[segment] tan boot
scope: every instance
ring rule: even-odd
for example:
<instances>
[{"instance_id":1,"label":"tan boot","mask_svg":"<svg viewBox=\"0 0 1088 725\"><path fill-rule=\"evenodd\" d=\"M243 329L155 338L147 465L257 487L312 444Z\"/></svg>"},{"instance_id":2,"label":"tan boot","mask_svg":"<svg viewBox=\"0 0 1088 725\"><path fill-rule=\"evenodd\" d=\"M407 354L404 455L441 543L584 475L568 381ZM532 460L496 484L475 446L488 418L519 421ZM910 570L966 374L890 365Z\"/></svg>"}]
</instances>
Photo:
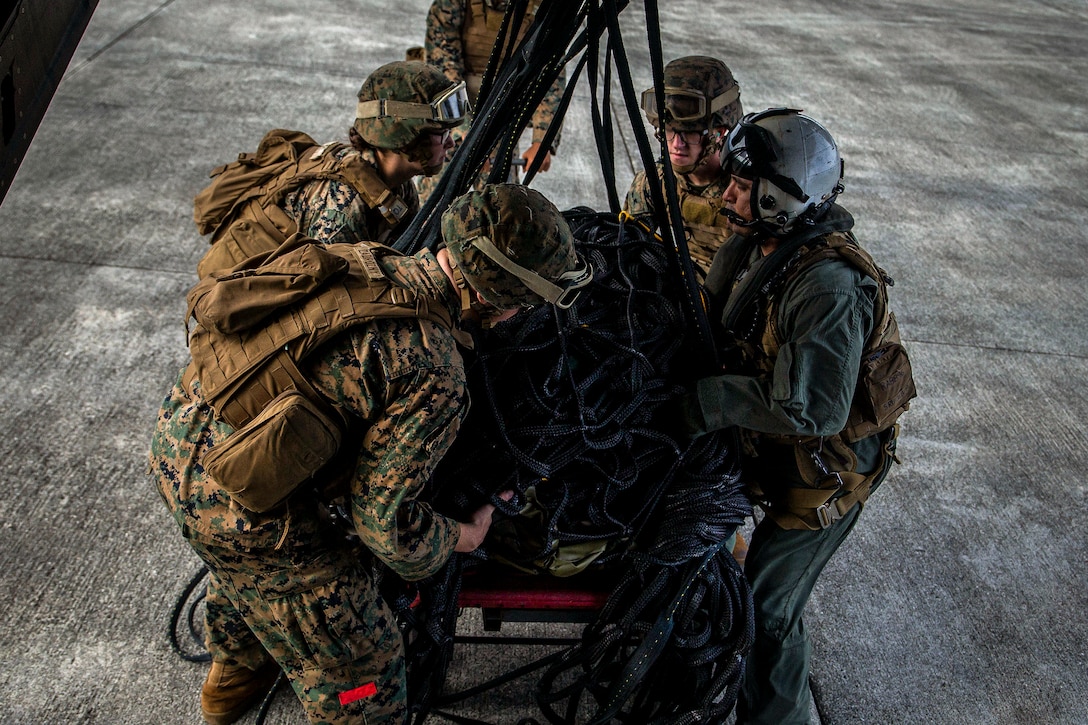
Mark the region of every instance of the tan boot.
<instances>
[{"instance_id":1,"label":"tan boot","mask_svg":"<svg viewBox=\"0 0 1088 725\"><path fill-rule=\"evenodd\" d=\"M227 665L214 661L201 690L201 707L204 720L211 725L230 725L242 716L268 692L280 671L277 664L271 660L256 671L243 666Z\"/></svg>"}]
</instances>

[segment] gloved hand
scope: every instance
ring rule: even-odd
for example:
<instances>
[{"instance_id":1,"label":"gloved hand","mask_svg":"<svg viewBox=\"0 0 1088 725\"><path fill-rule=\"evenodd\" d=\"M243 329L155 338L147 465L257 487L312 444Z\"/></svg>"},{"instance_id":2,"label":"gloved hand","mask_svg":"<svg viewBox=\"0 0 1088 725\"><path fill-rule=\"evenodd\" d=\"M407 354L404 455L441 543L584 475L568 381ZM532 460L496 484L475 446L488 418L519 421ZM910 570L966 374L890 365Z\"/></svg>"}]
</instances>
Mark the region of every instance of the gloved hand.
<instances>
[{"instance_id":1,"label":"gloved hand","mask_svg":"<svg viewBox=\"0 0 1088 725\"><path fill-rule=\"evenodd\" d=\"M690 441L706 433L707 427L697 395L694 389L688 388L681 391L660 405L657 412L657 416L662 430L673 435L679 439Z\"/></svg>"}]
</instances>

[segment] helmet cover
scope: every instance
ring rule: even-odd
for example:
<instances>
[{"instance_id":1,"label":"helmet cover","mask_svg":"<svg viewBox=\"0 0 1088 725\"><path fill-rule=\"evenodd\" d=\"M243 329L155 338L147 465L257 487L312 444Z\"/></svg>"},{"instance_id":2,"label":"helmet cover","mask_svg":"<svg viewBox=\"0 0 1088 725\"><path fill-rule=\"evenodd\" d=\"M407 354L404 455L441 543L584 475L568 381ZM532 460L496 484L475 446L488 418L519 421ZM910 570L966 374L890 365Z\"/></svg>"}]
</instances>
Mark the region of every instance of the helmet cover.
<instances>
[{"instance_id":1,"label":"helmet cover","mask_svg":"<svg viewBox=\"0 0 1088 725\"><path fill-rule=\"evenodd\" d=\"M359 103L354 127L364 141L372 147L393 150L403 150L425 133L436 133L459 125L467 111L467 101L462 84L453 83L436 67L422 61L395 61L379 67L365 80L358 94ZM373 103L378 101L397 102L405 105L398 107L393 103L388 105Z\"/></svg>"},{"instance_id":2,"label":"helmet cover","mask_svg":"<svg viewBox=\"0 0 1088 725\"><path fill-rule=\"evenodd\" d=\"M577 295L577 291L592 279L592 268L575 252L573 236L566 220L555 206L539 192L520 184L487 184L480 191L472 190L454 200L442 216L442 235L452 263L460 270L469 285L489 304L502 309L551 303L567 308Z\"/></svg>"},{"instance_id":3,"label":"helmet cover","mask_svg":"<svg viewBox=\"0 0 1088 725\"><path fill-rule=\"evenodd\" d=\"M721 60L706 56L687 56L672 60L665 66L663 74L665 109L664 113L658 113L655 88L650 88L643 92L642 107L650 123L660 129L661 121L679 131L703 131L719 127L732 128L743 114L739 86L731 71Z\"/></svg>"}]
</instances>

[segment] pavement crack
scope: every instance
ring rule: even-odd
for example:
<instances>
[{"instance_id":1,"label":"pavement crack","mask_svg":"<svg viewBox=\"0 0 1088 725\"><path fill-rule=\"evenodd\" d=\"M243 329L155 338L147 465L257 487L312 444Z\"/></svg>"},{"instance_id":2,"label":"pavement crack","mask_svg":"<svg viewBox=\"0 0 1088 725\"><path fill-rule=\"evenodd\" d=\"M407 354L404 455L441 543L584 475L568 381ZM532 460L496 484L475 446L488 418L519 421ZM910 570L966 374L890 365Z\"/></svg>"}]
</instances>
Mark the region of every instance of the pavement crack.
<instances>
[{"instance_id":1,"label":"pavement crack","mask_svg":"<svg viewBox=\"0 0 1088 725\"><path fill-rule=\"evenodd\" d=\"M128 36L134 31L145 24L175 2L175 0L166 0L162 4L135 23L130 26L78 64L69 68L66 75L70 76L78 73L93 62L100 56Z\"/></svg>"}]
</instances>

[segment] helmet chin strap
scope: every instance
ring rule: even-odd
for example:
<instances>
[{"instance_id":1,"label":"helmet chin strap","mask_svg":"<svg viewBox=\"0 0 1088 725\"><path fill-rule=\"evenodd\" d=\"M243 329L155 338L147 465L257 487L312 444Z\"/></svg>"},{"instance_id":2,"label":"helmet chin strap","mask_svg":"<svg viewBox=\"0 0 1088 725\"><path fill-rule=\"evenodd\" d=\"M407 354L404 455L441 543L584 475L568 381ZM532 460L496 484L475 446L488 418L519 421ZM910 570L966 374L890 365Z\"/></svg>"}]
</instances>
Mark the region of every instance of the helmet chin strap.
<instances>
[{"instance_id":1,"label":"helmet chin strap","mask_svg":"<svg viewBox=\"0 0 1088 725\"><path fill-rule=\"evenodd\" d=\"M748 240L757 243L766 238L770 238L781 233L781 230L773 227L765 219L758 219L748 220L741 217L734 211L730 209L722 208L720 211L733 225L750 230L746 236Z\"/></svg>"},{"instance_id":2,"label":"helmet chin strap","mask_svg":"<svg viewBox=\"0 0 1088 725\"><path fill-rule=\"evenodd\" d=\"M731 224L738 226L747 228L752 227L758 223L758 220L747 220L741 217L733 210L726 208L721 208L720 213L727 217Z\"/></svg>"},{"instance_id":3,"label":"helmet chin strap","mask_svg":"<svg viewBox=\"0 0 1088 725\"><path fill-rule=\"evenodd\" d=\"M463 319L469 311L473 309L473 304L472 291L459 267L450 259L449 261L455 285L459 291L461 311L461 315Z\"/></svg>"},{"instance_id":4,"label":"helmet chin strap","mask_svg":"<svg viewBox=\"0 0 1088 725\"><path fill-rule=\"evenodd\" d=\"M430 177L435 175L441 172L445 164L445 160L443 163L435 166L425 163L422 164L423 173L422 175L426 177Z\"/></svg>"},{"instance_id":5,"label":"helmet chin strap","mask_svg":"<svg viewBox=\"0 0 1088 725\"><path fill-rule=\"evenodd\" d=\"M459 292L461 309L460 314L462 322L468 322L477 324L484 329L489 329L492 325L492 317L498 312L503 311L477 301L475 291L469 286L461 270L450 259L450 264L454 279L454 283Z\"/></svg>"}]
</instances>

